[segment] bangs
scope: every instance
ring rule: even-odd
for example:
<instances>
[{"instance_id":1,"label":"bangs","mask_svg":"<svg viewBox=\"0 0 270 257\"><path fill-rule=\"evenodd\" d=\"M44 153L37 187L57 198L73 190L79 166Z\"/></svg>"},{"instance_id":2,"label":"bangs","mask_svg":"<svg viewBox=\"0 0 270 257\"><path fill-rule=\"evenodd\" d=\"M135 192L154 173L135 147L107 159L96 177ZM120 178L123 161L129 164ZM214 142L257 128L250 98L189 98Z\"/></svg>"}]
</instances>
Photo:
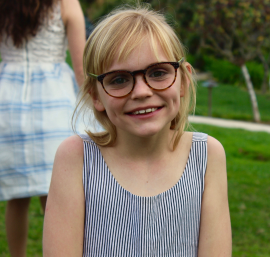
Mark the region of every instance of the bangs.
<instances>
[{"instance_id":1,"label":"bangs","mask_svg":"<svg viewBox=\"0 0 270 257\"><path fill-rule=\"evenodd\" d=\"M148 40L157 59L159 59L158 47L161 47L169 61L177 61L185 55L184 52L179 52L179 44L181 44L171 27L165 23L161 17L153 19L149 13L145 13L145 15L137 15L133 10L131 15L128 11L120 17L116 16L109 17L110 21L107 20L107 26L103 27L102 22L95 28L100 32L95 35L95 31L89 39L94 41L95 45L93 49L97 49L88 58L93 58L93 66L89 67L92 73L99 75L108 71L108 70L114 62L121 62L126 60L134 49L141 46L142 42ZM104 28L99 31L99 26Z\"/></svg>"}]
</instances>

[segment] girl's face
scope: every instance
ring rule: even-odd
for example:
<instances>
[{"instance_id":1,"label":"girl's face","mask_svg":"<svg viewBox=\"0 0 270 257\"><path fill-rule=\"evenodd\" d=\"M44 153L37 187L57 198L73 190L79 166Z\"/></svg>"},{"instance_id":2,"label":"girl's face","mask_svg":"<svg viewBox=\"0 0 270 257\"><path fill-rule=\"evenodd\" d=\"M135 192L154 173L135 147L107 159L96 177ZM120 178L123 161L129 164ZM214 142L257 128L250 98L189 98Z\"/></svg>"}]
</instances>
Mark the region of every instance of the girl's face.
<instances>
[{"instance_id":1,"label":"girl's face","mask_svg":"<svg viewBox=\"0 0 270 257\"><path fill-rule=\"evenodd\" d=\"M177 76L173 85L169 88L163 91L156 91L148 87L143 78L143 74L137 74L134 90L127 96L123 98L115 98L108 95L103 89L99 81L97 83L98 99L94 99L94 106L98 111L102 111L106 110L109 120L116 126L118 138L123 133L130 135L142 137L147 137L155 135L159 133L163 134L169 131L171 122L178 113L180 105L180 99L184 94L184 87L181 83L181 77L180 70L177 68ZM159 59L158 61L152 50L149 41L145 40L141 45L134 49L126 60L122 62L114 62L106 72L117 70L125 70L132 71L145 69L150 65L159 62L165 62L176 61L168 59L160 47L158 47ZM143 112L147 110L144 114Z\"/></svg>"}]
</instances>

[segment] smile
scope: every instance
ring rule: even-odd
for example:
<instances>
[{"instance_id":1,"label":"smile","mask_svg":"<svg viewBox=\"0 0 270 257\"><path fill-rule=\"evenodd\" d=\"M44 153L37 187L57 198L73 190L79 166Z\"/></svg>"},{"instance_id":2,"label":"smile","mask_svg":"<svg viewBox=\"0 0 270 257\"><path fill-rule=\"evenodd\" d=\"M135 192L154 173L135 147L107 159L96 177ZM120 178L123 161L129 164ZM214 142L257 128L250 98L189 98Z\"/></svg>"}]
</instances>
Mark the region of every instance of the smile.
<instances>
[{"instance_id":1,"label":"smile","mask_svg":"<svg viewBox=\"0 0 270 257\"><path fill-rule=\"evenodd\" d=\"M141 114L150 113L155 111L159 108L148 108L148 109L136 111L131 113L134 115L138 115Z\"/></svg>"}]
</instances>

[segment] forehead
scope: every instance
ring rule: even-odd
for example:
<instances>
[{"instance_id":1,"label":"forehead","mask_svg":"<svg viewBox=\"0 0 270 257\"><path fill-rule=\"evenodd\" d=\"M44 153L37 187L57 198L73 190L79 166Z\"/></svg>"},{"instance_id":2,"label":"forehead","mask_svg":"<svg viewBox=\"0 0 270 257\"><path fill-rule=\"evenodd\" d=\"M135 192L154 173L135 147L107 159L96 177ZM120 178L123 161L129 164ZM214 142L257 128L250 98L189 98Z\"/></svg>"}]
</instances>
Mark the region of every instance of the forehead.
<instances>
[{"instance_id":1,"label":"forehead","mask_svg":"<svg viewBox=\"0 0 270 257\"><path fill-rule=\"evenodd\" d=\"M127 54L125 50L120 46L116 56L112 62L105 71L119 70L122 69L133 71L134 70L143 69L147 67L152 64L159 62L173 61L175 60L170 60L163 50L160 44L154 44L147 38L145 38Z\"/></svg>"}]
</instances>

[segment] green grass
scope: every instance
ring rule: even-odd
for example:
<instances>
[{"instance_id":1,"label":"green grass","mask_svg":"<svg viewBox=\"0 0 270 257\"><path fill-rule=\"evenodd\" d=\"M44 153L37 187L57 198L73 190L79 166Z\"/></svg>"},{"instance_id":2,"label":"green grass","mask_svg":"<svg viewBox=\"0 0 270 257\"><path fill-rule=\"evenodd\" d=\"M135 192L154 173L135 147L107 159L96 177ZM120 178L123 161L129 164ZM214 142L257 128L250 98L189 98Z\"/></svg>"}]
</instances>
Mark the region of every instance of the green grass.
<instances>
[{"instance_id":1,"label":"green grass","mask_svg":"<svg viewBox=\"0 0 270 257\"><path fill-rule=\"evenodd\" d=\"M42 240L43 218L43 212L38 197L33 197L31 200L29 212L29 230L28 241L27 256L32 257L37 257L42 256ZM10 257L7 244L5 228L5 222L4 217L6 202L0 202L0 257Z\"/></svg>"},{"instance_id":2,"label":"green grass","mask_svg":"<svg viewBox=\"0 0 270 257\"><path fill-rule=\"evenodd\" d=\"M250 100L249 95L245 88L242 88L235 86L221 84L217 87L212 89L212 116L221 118L253 121L253 116L252 109ZM197 95L196 115L207 116L208 112L208 89L198 84ZM263 95L257 92L257 98L262 122L270 124L270 93Z\"/></svg>"},{"instance_id":3,"label":"green grass","mask_svg":"<svg viewBox=\"0 0 270 257\"><path fill-rule=\"evenodd\" d=\"M252 132L239 129L231 129L205 125L193 124L194 128L198 131L204 132L218 139L223 145L225 149L227 158L229 200L232 226L233 240L233 257L269 257L270 249L270 172L270 154L269 150L270 140L270 134L263 132ZM42 238L43 217L38 198L33 197L30 207L30 217L29 244L27 256L32 257L42 256L41 244ZM0 202L0 257L8 257L7 243L5 238L4 217L5 202Z\"/></svg>"},{"instance_id":4,"label":"green grass","mask_svg":"<svg viewBox=\"0 0 270 257\"><path fill-rule=\"evenodd\" d=\"M228 185L229 199L232 227L233 241L233 256L238 257L269 257L270 255L270 171L270 154L269 150L270 140L270 134L263 132L252 132L239 129L228 129L205 125L193 124L194 128L198 131L202 131L218 139L223 145L225 149L227 158Z\"/></svg>"}]
</instances>

